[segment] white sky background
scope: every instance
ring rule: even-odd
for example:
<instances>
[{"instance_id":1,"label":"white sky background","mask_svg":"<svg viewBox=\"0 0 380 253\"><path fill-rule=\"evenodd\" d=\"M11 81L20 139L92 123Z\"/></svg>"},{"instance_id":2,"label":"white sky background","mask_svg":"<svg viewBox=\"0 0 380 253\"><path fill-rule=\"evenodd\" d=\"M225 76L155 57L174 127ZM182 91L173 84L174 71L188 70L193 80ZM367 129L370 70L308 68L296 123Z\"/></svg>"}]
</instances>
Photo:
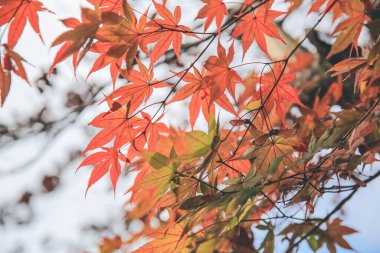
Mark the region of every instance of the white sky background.
<instances>
[{"instance_id":1,"label":"white sky background","mask_svg":"<svg viewBox=\"0 0 380 253\"><path fill-rule=\"evenodd\" d=\"M34 217L31 223L21 226L10 221L0 226L0 252L9 253L22 249L26 252L78 252L85 249L96 252L94 247L102 235L112 236L115 232L124 235L122 206L126 199L123 194L132 180L124 176L120 178L115 198L111 190L108 177L104 178L91 188L85 200L84 194L91 168L84 168L74 175L79 160L71 163L69 167L64 168L59 187L51 193L36 195L31 201ZM40 191L42 175L56 173L57 165L62 164L67 159L68 153L72 148L83 149L87 144L95 130L83 127L103 109L99 106L86 109L84 114L71 126L62 132L54 143L45 148L46 139L43 135L30 138L11 148L0 151L0 207L16 202L25 191ZM367 188L361 189L346 206L344 224L357 229L360 233L346 237L353 247L363 253L380 252L380 231L378 227L380 223L377 216L380 212L380 185L378 180L370 183ZM86 73L78 76L79 83L74 78L70 60L58 65L60 73L57 77L52 77L58 89L47 89L46 92L49 96L48 102L54 110L53 116L58 118L66 112L61 106L64 92L70 90L81 92L85 90L83 85L110 82L108 70L98 72L88 79L87 84L82 82L89 69L89 64L81 64L78 73ZM20 79L14 78L10 92L4 107L0 109L0 123L12 124L16 121L21 121L40 109L42 105L41 96L36 87L30 87ZM35 80L42 69L48 69L58 48L50 49L42 44L28 24L15 50L36 67L28 67L27 71L31 80ZM40 22L41 30L46 45L50 45L53 40L66 29L56 18L79 17L80 7L85 1L65 0L67 1L42 0L46 7L55 12L56 16L52 14L42 14ZM169 6L182 5L182 24L195 26L200 22L193 22L202 3L198 0L187 0L179 1L168 0ZM298 14L289 18L284 27L285 31L290 31L297 37L303 37L304 29L311 27L316 20L316 16L305 17ZM184 103L179 106L170 106L166 120L179 126L188 120L183 116ZM34 157L42 148L44 151L37 161L12 174L4 175L1 173L24 165L25 161ZM83 227L94 225L110 225L113 229L99 233L89 230L83 231ZM168 74L167 65L162 65L154 70L158 80ZM315 212L322 215L332 208L331 201L327 200ZM150 1L131 1L137 9L144 11ZM248 51L247 56L260 61L256 46ZM14 215L23 219L29 211L19 207ZM203 56L200 63L216 52L215 42L207 55ZM186 67L192 58L182 54L182 60ZM236 46L236 61L241 60L241 48ZM205 120L198 120L197 126L200 128L205 124ZM329 22L323 22L321 28L330 28ZM224 122L228 122L230 115L223 115ZM166 93L163 88L156 97ZM222 38L222 42L226 42L226 38ZM213 32L213 26L208 30ZM346 252L341 249L337 252Z\"/></svg>"}]
</instances>

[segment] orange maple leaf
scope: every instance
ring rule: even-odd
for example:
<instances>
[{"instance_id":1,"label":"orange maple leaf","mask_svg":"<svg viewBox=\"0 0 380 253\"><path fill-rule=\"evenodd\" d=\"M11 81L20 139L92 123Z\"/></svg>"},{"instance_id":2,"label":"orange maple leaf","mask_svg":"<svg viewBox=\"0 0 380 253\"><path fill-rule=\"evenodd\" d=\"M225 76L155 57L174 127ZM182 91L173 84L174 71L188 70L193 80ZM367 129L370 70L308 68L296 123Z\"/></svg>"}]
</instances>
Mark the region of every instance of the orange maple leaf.
<instances>
[{"instance_id":1,"label":"orange maple leaf","mask_svg":"<svg viewBox=\"0 0 380 253\"><path fill-rule=\"evenodd\" d=\"M27 61L17 53L7 44L3 44L4 49L5 49L3 61L0 58L0 105L3 104L9 92L11 84L11 72L17 75L29 83L27 75L23 63Z\"/></svg>"},{"instance_id":2,"label":"orange maple leaf","mask_svg":"<svg viewBox=\"0 0 380 253\"><path fill-rule=\"evenodd\" d=\"M5 53L4 66L7 70L12 71L17 75L29 83L28 79L27 74L23 65L23 62L26 62L26 60L12 49L9 45L5 44L3 44L4 50L5 48Z\"/></svg>"},{"instance_id":3,"label":"orange maple leaf","mask_svg":"<svg viewBox=\"0 0 380 253\"><path fill-rule=\"evenodd\" d=\"M130 105L129 109L131 113L135 111L142 103L147 101L150 97L153 91L153 88L160 88L170 86L163 82L154 80L154 73L153 68L149 71L140 61L136 59L138 64L139 71L135 70L126 71L122 71L121 74L131 83L120 88L112 92L106 100L114 99L118 104L124 105L128 102Z\"/></svg>"},{"instance_id":4,"label":"orange maple leaf","mask_svg":"<svg viewBox=\"0 0 380 253\"><path fill-rule=\"evenodd\" d=\"M215 109L214 102L222 108L227 111L235 114L233 106L225 94L223 94L215 100L211 100L211 91L206 82L205 78L208 74L204 68L199 72L197 68L193 67L194 73L189 72L181 79L187 84L180 89L172 99L169 103L172 103L183 100L192 95L189 106L190 118L190 123L193 128L199 115L201 108L204 116L208 121L210 112L215 115ZM179 76L181 74L176 74Z\"/></svg>"},{"instance_id":5,"label":"orange maple leaf","mask_svg":"<svg viewBox=\"0 0 380 253\"><path fill-rule=\"evenodd\" d=\"M185 234L184 236L184 231L183 227L179 224L178 224L173 227L167 228L164 227L154 232L148 234L147 236L154 239L132 253L146 253L165 252L178 253L182 251L186 245L190 242Z\"/></svg>"},{"instance_id":6,"label":"orange maple leaf","mask_svg":"<svg viewBox=\"0 0 380 253\"><path fill-rule=\"evenodd\" d=\"M24 1L26 0L9 0L7 1L0 1L0 26L10 22L8 34L8 44L13 47L16 45L25 27L27 19L28 20L32 28L39 37L43 41L40 31L39 24L39 18L36 12L45 11L50 11L45 8L41 2L34 0Z\"/></svg>"},{"instance_id":7,"label":"orange maple leaf","mask_svg":"<svg viewBox=\"0 0 380 253\"><path fill-rule=\"evenodd\" d=\"M204 78L207 84L210 89L211 100L214 101L223 95L226 88L232 96L235 96L235 88L237 83L242 82L240 77L237 72L230 67L231 62L233 61L234 53L234 47L232 42L227 55L225 48L219 44L217 49L218 53L218 56L211 56L206 62L204 66L209 72L208 76Z\"/></svg>"},{"instance_id":8,"label":"orange maple leaf","mask_svg":"<svg viewBox=\"0 0 380 253\"><path fill-rule=\"evenodd\" d=\"M216 20L216 24L218 31L218 33L220 33L220 29L225 15L229 15L226 5L224 4L222 0L202 0L206 5L201 8L196 18L197 19L202 19L206 18L206 20L204 26L204 31L208 31L207 30L211 24L214 19Z\"/></svg>"},{"instance_id":9,"label":"orange maple leaf","mask_svg":"<svg viewBox=\"0 0 380 253\"><path fill-rule=\"evenodd\" d=\"M91 47L89 51L100 54L100 55L95 61L92 67L87 76L87 78L94 72L104 68L110 64L110 74L114 85L117 77L120 72L120 66L122 66L123 59L127 58L126 57L127 46L121 43L103 42L95 42Z\"/></svg>"},{"instance_id":10,"label":"orange maple leaf","mask_svg":"<svg viewBox=\"0 0 380 253\"><path fill-rule=\"evenodd\" d=\"M235 38L242 35L243 58L244 58L246 52L255 40L263 52L268 55L267 45L266 40L264 35L281 40L284 44L285 42L280 35L277 30L272 20L284 14L284 12L276 11L272 10L268 10L267 6L260 6L255 13L251 12L241 18L243 20L236 27L231 36Z\"/></svg>"},{"instance_id":11,"label":"orange maple leaf","mask_svg":"<svg viewBox=\"0 0 380 253\"><path fill-rule=\"evenodd\" d=\"M317 12L319 9L325 5L323 12L324 13L329 9L331 8L331 12L333 13L333 20L335 20L341 16L342 16L343 12L342 8L340 5L341 1L337 1L337 3L333 6L331 7L332 4L334 4L335 0L317 0L315 1L314 1L308 13L309 14L313 12Z\"/></svg>"},{"instance_id":12,"label":"orange maple leaf","mask_svg":"<svg viewBox=\"0 0 380 253\"><path fill-rule=\"evenodd\" d=\"M135 135L133 125L136 121L141 120L136 117L128 118L129 110L128 104L127 106L122 106L116 102L111 101L108 101L109 111L102 113L93 119L93 120L88 124L98 128L103 128L90 142L86 148L83 152L83 154L90 150L98 148L108 143L115 138L114 146L119 147L133 139Z\"/></svg>"},{"instance_id":13,"label":"orange maple leaf","mask_svg":"<svg viewBox=\"0 0 380 253\"><path fill-rule=\"evenodd\" d=\"M221 131L221 139L224 139L228 134L228 142L224 142L218 149L218 157L215 157L219 160L226 161L223 165L222 163L216 172L221 183L227 176L230 178L237 178L240 173L245 174L250 170L251 166L251 162L247 159L240 158L243 154L252 144L247 141L243 142L240 146L236 152L235 157L231 159L231 151L236 149L237 145L238 145L240 136L242 135L244 131L240 131L232 132L225 130Z\"/></svg>"},{"instance_id":14,"label":"orange maple leaf","mask_svg":"<svg viewBox=\"0 0 380 253\"><path fill-rule=\"evenodd\" d=\"M243 11L251 5L255 0L244 0L243 7L242 5L241 11Z\"/></svg>"},{"instance_id":15,"label":"orange maple leaf","mask_svg":"<svg viewBox=\"0 0 380 253\"><path fill-rule=\"evenodd\" d=\"M86 8L82 8L82 22L76 19L71 18L71 19L61 21L68 27L73 29L68 31L67 31L62 34L53 41L52 47L59 45L63 43L63 45L57 53L49 72L51 73L56 64L64 60L73 54L73 64L75 69L81 59L84 55L89 49L92 41L99 27L100 23L100 19L99 12ZM87 43L91 43L83 49L80 55L79 53L80 49Z\"/></svg>"},{"instance_id":16,"label":"orange maple leaf","mask_svg":"<svg viewBox=\"0 0 380 253\"><path fill-rule=\"evenodd\" d=\"M361 1L357 0L352 1L347 1L349 2L342 6L343 10L348 16L348 18L339 24L334 30L333 34L340 32L329 53L327 57L331 57L331 56L340 52L346 49L352 43L358 54L358 40L364 25L366 21L370 19L365 13L365 9L364 5Z\"/></svg>"},{"instance_id":17,"label":"orange maple leaf","mask_svg":"<svg viewBox=\"0 0 380 253\"><path fill-rule=\"evenodd\" d=\"M11 75L9 70L5 69L3 69L3 67L1 63L1 58L0 61L0 104L1 106L4 102L9 92L11 84Z\"/></svg>"},{"instance_id":18,"label":"orange maple leaf","mask_svg":"<svg viewBox=\"0 0 380 253\"><path fill-rule=\"evenodd\" d=\"M171 44L176 55L179 62L180 62L180 53L182 42L182 34L185 34L189 36L197 37L191 30L191 29L185 26L179 24L181 17L181 10L179 6L176 7L173 14L163 5L160 4L153 0L154 5L158 14L164 19L156 18L152 20L147 23L147 28L144 32L145 36L144 35L145 44L157 43L154 46L150 55L151 62L151 66L163 55L164 55Z\"/></svg>"},{"instance_id":19,"label":"orange maple leaf","mask_svg":"<svg viewBox=\"0 0 380 253\"><path fill-rule=\"evenodd\" d=\"M109 65L112 78L115 84L116 77L119 73L119 69L124 59L126 62L127 69L131 69L137 54L139 48L146 54L148 55L148 50L144 42L144 36L142 35L146 25L147 13L141 16L139 20L137 20L133 13L127 19L114 13L107 12L102 14L102 26L97 30L96 37L99 41L93 44L90 49L91 52L101 53L100 55L94 63L92 68L88 75L96 71Z\"/></svg>"},{"instance_id":20,"label":"orange maple leaf","mask_svg":"<svg viewBox=\"0 0 380 253\"><path fill-rule=\"evenodd\" d=\"M111 11L111 12L120 13L123 9L123 3L126 1L122 0L86 0L90 3L98 8L100 8L102 12L106 12Z\"/></svg>"},{"instance_id":21,"label":"orange maple leaf","mask_svg":"<svg viewBox=\"0 0 380 253\"><path fill-rule=\"evenodd\" d=\"M87 166L94 165L88 184L86 191L86 195L91 186L104 176L109 171L112 184L114 190L116 189L116 185L120 174L121 169L121 165L119 161L119 153L116 147L110 148L104 148L103 146L102 151L92 154L83 160L78 168Z\"/></svg>"},{"instance_id":22,"label":"orange maple leaf","mask_svg":"<svg viewBox=\"0 0 380 253\"><path fill-rule=\"evenodd\" d=\"M141 131L137 132L136 136L133 140L133 146L136 150L141 151L144 147L146 143L148 150L155 150L160 137L164 133L168 133L168 128L163 122L157 122L165 115L162 115L159 119L152 123L152 119L150 115L144 112L140 112L143 118L144 119L139 121L133 126ZM128 152L129 155L132 152Z\"/></svg>"},{"instance_id":23,"label":"orange maple leaf","mask_svg":"<svg viewBox=\"0 0 380 253\"><path fill-rule=\"evenodd\" d=\"M296 89L288 84L295 80L295 74L283 74L280 78L280 73L282 72L283 64L278 64L273 67L273 73L271 72L267 75L260 77L255 78L260 84L260 90L256 93L254 97L259 100L264 101L269 95L268 101L265 106L269 110L275 103L277 113L280 119L284 126L286 126L286 122L285 118L286 112L286 107L285 102L295 103L305 108L305 105L299 100Z\"/></svg>"}]
</instances>

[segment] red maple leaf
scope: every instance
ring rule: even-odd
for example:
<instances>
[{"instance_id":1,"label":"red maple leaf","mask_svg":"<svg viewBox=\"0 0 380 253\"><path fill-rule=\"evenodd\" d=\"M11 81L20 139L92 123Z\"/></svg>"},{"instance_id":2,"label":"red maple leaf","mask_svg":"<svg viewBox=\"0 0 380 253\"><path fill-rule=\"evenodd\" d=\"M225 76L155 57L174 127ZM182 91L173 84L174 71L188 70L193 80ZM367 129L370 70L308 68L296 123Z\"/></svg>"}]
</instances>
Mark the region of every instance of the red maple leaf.
<instances>
[{"instance_id":1,"label":"red maple leaf","mask_svg":"<svg viewBox=\"0 0 380 253\"><path fill-rule=\"evenodd\" d=\"M274 38L278 39L285 43L285 42L281 37L273 23L273 19L274 19L284 14L284 12L270 10L265 6L260 6L255 13L251 12L241 18L243 20L236 27L231 36L235 38L242 35L243 58L246 52L255 40L263 52L268 55L267 45L266 40L264 35Z\"/></svg>"},{"instance_id":2,"label":"red maple leaf","mask_svg":"<svg viewBox=\"0 0 380 253\"><path fill-rule=\"evenodd\" d=\"M224 4L222 0L202 0L206 5L202 7L197 16L196 19L202 19L206 18L206 20L204 26L204 31L208 31L207 30L211 24L214 19L216 20L216 24L218 31L218 33L220 33L220 29L225 15L229 15L226 5Z\"/></svg>"},{"instance_id":3,"label":"red maple leaf","mask_svg":"<svg viewBox=\"0 0 380 253\"><path fill-rule=\"evenodd\" d=\"M39 22L39 18L36 12L44 11L48 11L41 2L34 0L24 1L26 0L9 0L7 1L0 1L0 26L10 22L8 34L8 44L13 47L16 45L25 27L27 19L28 20L32 28L39 37L43 41L42 37L40 33Z\"/></svg>"}]
</instances>

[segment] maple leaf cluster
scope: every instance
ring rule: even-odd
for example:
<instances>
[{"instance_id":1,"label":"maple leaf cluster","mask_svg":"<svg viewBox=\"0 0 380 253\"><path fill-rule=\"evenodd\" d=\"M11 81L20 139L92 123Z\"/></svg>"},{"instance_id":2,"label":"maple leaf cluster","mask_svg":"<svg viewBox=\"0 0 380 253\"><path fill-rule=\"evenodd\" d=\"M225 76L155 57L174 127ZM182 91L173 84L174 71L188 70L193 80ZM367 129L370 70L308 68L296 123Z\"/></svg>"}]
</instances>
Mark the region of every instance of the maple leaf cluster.
<instances>
[{"instance_id":1,"label":"maple leaf cluster","mask_svg":"<svg viewBox=\"0 0 380 253\"><path fill-rule=\"evenodd\" d=\"M370 1L318 0L312 2L307 15L318 14L319 18L304 37L294 41L284 36L280 23L307 1L288 0L289 8L281 11L275 8L274 0L259 1L245 0L231 7L226 0L202 0L203 4L194 17L204 29L199 31L183 23L181 6L171 8L168 1L151 1L147 10L139 11L131 6L131 1L117 0L87 0L93 7L82 7L80 19L70 18L61 21L68 30L55 39L50 46L59 48L49 71L71 56L74 72L88 53L97 55L87 76L108 66L114 89L101 100L109 108L95 117L89 125L100 129L81 154L86 156L78 168L92 167L86 191L107 174L115 191L120 176L132 171L136 172L133 185L128 191L130 208L126 213L126 222L138 219L144 222L144 229L129 238L104 239L100 247L102 252L110 252L134 243L143 236L153 239L135 252L211 252L216 249L221 252L274 252L275 237L287 238L290 253L306 239L312 250L317 250L325 244L331 252L336 252L336 245L348 249L353 249L343 237L356 231L341 224L341 219L329 219L337 210L333 210L324 218L314 220L313 215L316 202L325 192L341 192L341 185L330 186L335 177L353 183L348 189L354 192L375 177L361 178L358 167L375 163L379 151L380 129L379 124L380 60L379 20L368 15L376 8ZM2 43L3 53L0 60L0 82L1 104L5 101L10 88L12 74L29 81L24 66L25 60L14 50L27 21L41 39L38 14L49 11L37 0L0 1L0 26L7 26L7 43ZM319 60L302 45L313 34L318 26L329 14L336 25L330 36L335 39L322 57L328 66L323 73L315 74ZM164 117L170 108L188 100L189 128L177 128L168 124ZM169 60L171 53L181 71L167 70L165 79L159 79L153 70ZM369 26L373 40L370 46L364 46L359 42L364 26ZM267 233L259 248L255 248L252 226ZM278 219L302 220L302 223L292 223L280 231L272 221ZM190 49L200 47L199 53L190 61L181 59ZM252 57L250 49L259 51L267 61L246 61ZM344 102L345 85L350 87L354 99ZM159 101L152 103L152 95L159 91L167 94ZM201 117L208 123L207 131L196 129ZM299 207L305 214L303 219L292 213L292 207ZM323 87L323 76L327 73L334 80ZM222 115L233 117L229 124L220 124ZM342 110L337 112L330 111L333 105L340 105ZM236 65L237 44L242 57ZM271 52L275 50L281 51L281 57ZM158 221L159 226L152 226L152 221ZM119 78L123 84L115 88Z\"/></svg>"}]
</instances>

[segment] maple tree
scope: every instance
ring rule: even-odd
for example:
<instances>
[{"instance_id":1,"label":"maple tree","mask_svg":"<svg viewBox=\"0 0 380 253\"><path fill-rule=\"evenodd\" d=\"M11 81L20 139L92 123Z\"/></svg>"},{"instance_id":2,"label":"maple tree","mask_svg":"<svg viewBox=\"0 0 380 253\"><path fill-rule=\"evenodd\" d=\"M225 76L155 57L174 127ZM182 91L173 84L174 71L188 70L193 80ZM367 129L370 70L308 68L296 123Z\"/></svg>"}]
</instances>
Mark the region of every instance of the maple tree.
<instances>
[{"instance_id":1,"label":"maple tree","mask_svg":"<svg viewBox=\"0 0 380 253\"><path fill-rule=\"evenodd\" d=\"M144 11L126 0L88 0L90 7L82 7L80 19L70 18L61 20L67 29L51 43L52 47L60 46L51 65L50 73L64 60L71 57L74 71L88 54L95 54L96 58L86 76L109 66L112 91L105 94L101 102L107 105L107 110L96 116L89 124L99 130L82 153L85 157L79 167L91 168L86 194L95 183L108 174L114 191L121 176L132 171L136 174L132 187L127 190L129 197L125 218L127 223L137 219L143 222L143 230L126 238L117 235L114 239L105 238L99 246L100 253L132 247L143 236L151 240L134 252L262 252L295 252L306 242L311 250L316 251L325 245L330 252L336 252L338 247L352 249L345 236L358 231L344 225L344 221L336 215L358 190L380 175L379 168L370 168L378 159L380 148L379 102L380 92L380 19L378 15L380 4L370 0L316 0L311 2L304 18L314 15L318 17L302 37L294 39L287 35L281 25L307 1L286 0L287 8L278 9L274 0L241 1L203 0L192 17L198 25L186 24L182 16L184 10L168 1L146 1L151 4ZM39 15L50 11L38 0L0 0L0 27L5 27L1 36L0 73L0 103L4 103L11 87L13 74L29 81L24 65L28 63L16 50L27 20L34 31L43 41L39 26ZM166 117L171 108L188 100L189 126L175 127ZM343 194L342 199L323 217L316 213L317 201L328 193ZM317 28L323 21L335 25L327 42L321 39ZM157 101L152 100L156 93L166 93ZM257 60L251 50L262 55L263 61ZM265 234L264 239L257 244L257 234ZM282 239L282 246L277 248L276 238ZM367 44L358 38L368 36ZM305 46L307 40L317 49ZM208 124L200 126L202 120Z\"/></svg>"}]
</instances>

